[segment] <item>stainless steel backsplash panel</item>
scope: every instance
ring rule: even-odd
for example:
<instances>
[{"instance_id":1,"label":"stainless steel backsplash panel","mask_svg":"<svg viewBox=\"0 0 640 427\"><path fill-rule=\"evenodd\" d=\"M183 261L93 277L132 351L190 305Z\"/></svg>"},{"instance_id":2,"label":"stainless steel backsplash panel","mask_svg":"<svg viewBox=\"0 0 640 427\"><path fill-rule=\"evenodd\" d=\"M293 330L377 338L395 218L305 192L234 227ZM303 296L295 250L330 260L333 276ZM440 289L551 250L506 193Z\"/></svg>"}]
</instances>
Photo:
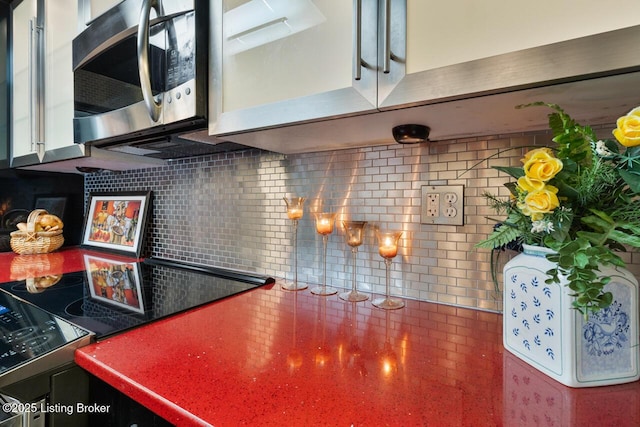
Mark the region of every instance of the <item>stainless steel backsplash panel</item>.
<instances>
[{"instance_id":1,"label":"stainless steel backsplash panel","mask_svg":"<svg viewBox=\"0 0 640 427\"><path fill-rule=\"evenodd\" d=\"M486 216L495 217L483 195L484 191L507 196L503 183L509 179L491 166L518 164L528 145L549 143L549 134L499 136L427 143L411 146L393 145L287 156L253 149L173 161L168 166L127 172L107 172L85 175L85 192L152 190L154 194L152 218L146 240L147 254L159 257L245 270L278 277L293 277L292 224L287 218L283 196L301 196L324 199L325 205L340 213L338 219L366 220L373 226L389 227L404 231L400 250L392 265L392 295L494 311L502 310L501 295L495 291L489 272L489 251L474 249L474 244L490 232L493 224ZM465 219L463 226L420 224L421 186L444 185L464 185ZM299 280L314 284L322 281L322 244L309 211L314 203L310 200L299 226L298 241ZM360 290L384 294L384 265L378 253L371 226L358 254L357 276ZM351 254L340 225L328 242L327 284L344 289L351 286ZM501 151L487 163L479 161ZM637 273L638 265L631 263L630 269ZM505 252L504 262L511 256Z\"/></svg>"}]
</instances>

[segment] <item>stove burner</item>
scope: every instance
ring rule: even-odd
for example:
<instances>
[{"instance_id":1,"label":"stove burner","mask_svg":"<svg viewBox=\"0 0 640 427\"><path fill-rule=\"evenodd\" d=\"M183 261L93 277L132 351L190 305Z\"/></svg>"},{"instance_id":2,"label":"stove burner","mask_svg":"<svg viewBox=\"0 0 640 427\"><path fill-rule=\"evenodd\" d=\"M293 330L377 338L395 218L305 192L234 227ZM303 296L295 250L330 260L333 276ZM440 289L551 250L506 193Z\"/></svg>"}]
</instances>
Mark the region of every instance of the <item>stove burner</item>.
<instances>
[{"instance_id":1,"label":"stove burner","mask_svg":"<svg viewBox=\"0 0 640 427\"><path fill-rule=\"evenodd\" d=\"M84 298L81 298L69 304L65 307L65 314L66 314L73 317L83 317L85 316L84 309Z\"/></svg>"}]
</instances>

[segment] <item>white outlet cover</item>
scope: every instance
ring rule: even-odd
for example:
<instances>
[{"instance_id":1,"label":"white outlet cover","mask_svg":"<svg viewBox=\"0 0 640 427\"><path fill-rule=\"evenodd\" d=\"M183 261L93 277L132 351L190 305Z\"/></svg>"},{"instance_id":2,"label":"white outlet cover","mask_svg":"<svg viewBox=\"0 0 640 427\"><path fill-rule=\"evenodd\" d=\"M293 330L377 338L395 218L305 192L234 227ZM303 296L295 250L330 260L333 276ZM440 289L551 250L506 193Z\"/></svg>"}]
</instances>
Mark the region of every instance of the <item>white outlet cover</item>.
<instances>
[{"instance_id":1,"label":"white outlet cover","mask_svg":"<svg viewBox=\"0 0 640 427\"><path fill-rule=\"evenodd\" d=\"M460 185L442 185L436 186L422 185L421 212L421 224L452 225L464 225L464 186ZM437 211L435 215L433 203L437 200Z\"/></svg>"}]
</instances>

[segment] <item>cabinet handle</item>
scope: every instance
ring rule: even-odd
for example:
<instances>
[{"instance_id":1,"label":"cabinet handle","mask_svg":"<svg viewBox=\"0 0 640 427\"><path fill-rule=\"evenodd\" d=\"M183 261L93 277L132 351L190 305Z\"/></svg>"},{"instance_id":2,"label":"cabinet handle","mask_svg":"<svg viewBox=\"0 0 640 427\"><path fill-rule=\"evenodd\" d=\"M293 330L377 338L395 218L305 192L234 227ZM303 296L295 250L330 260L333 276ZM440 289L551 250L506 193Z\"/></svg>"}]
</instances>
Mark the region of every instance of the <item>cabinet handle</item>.
<instances>
[{"instance_id":1,"label":"cabinet handle","mask_svg":"<svg viewBox=\"0 0 640 427\"><path fill-rule=\"evenodd\" d=\"M390 0L384 0L383 3L383 73L389 73L391 65L391 50L390 29L391 21L390 6Z\"/></svg>"},{"instance_id":2,"label":"cabinet handle","mask_svg":"<svg viewBox=\"0 0 640 427\"><path fill-rule=\"evenodd\" d=\"M36 107L37 103L35 98L37 93L36 73L35 69L37 66L37 58L35 46L37 42L35 39L37 37L36 30L36 19L35 17L30 20L29 35L29 60L28 67L29 89L29 108L30 130L30 152L36 152L37 126L37 111Z\"/></svg>"},{"instance_id":3,"label":"cabinet handle","mask_svg":"<svg viewBox=\"0 0 640 427\"><path fill-rule=\"evenodd\" d=\"M155 122L159 120L162 103L155 100L151 86L149 63L149 20L151 9L154 8L159 17L164 15L160 0L144 0L141 11L137 35L137 47L139 74L141 87L143 98L151 119Z\"/></svg>"},{"instance_id":4,"label":"cabinet handle","mask_svg":"<svg viewBox=\"0 0 640 427\"><path fill-rule=\"evenodd\" d=\"M353 67L354 71L354 80L361 80L362 74L361 70L362 62L362 0L354 0L354 7L355 13L354 17L355 37L355 47Z\"/></svg>"},{"instance_id":5,"label":"cabinet handle","mask_svg":"<svg viewBox=\"0 0 640 427\"><path fill-rule=\"evenodd\" d=\"M43 154L44 148L44 95L45 81L44 58L45 54L44 49L44 28L43 19L39 17L35 17L30 20L29 51L30 62L29 65L29 79L30 83L29 94L29 99L30 123L31 124L30 135L31 152Z\"/></svg>"}]
</instances>

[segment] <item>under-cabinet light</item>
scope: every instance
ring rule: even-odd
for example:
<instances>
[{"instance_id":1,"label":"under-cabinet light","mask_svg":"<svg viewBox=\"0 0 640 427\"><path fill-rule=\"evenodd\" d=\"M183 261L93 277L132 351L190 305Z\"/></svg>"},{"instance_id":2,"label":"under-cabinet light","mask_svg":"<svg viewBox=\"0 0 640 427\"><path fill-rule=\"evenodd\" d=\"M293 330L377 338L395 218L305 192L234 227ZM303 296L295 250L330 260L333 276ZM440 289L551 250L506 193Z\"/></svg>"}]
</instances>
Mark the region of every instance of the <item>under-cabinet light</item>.
<instances>
[{"instance_id":1,"label":"under-cabinet light","mask_svg":"<svg viewBox=\"0 0 640 427\"><path fill-rule=\"evenodd\" d=\"M393 128L392 131L393 136L396 142L403 144L408 144L419 143L427 141L429 136L430 130L428 126L416 124L407 124L403 125L400 125Z\"/></svg>"}]
</instances>

